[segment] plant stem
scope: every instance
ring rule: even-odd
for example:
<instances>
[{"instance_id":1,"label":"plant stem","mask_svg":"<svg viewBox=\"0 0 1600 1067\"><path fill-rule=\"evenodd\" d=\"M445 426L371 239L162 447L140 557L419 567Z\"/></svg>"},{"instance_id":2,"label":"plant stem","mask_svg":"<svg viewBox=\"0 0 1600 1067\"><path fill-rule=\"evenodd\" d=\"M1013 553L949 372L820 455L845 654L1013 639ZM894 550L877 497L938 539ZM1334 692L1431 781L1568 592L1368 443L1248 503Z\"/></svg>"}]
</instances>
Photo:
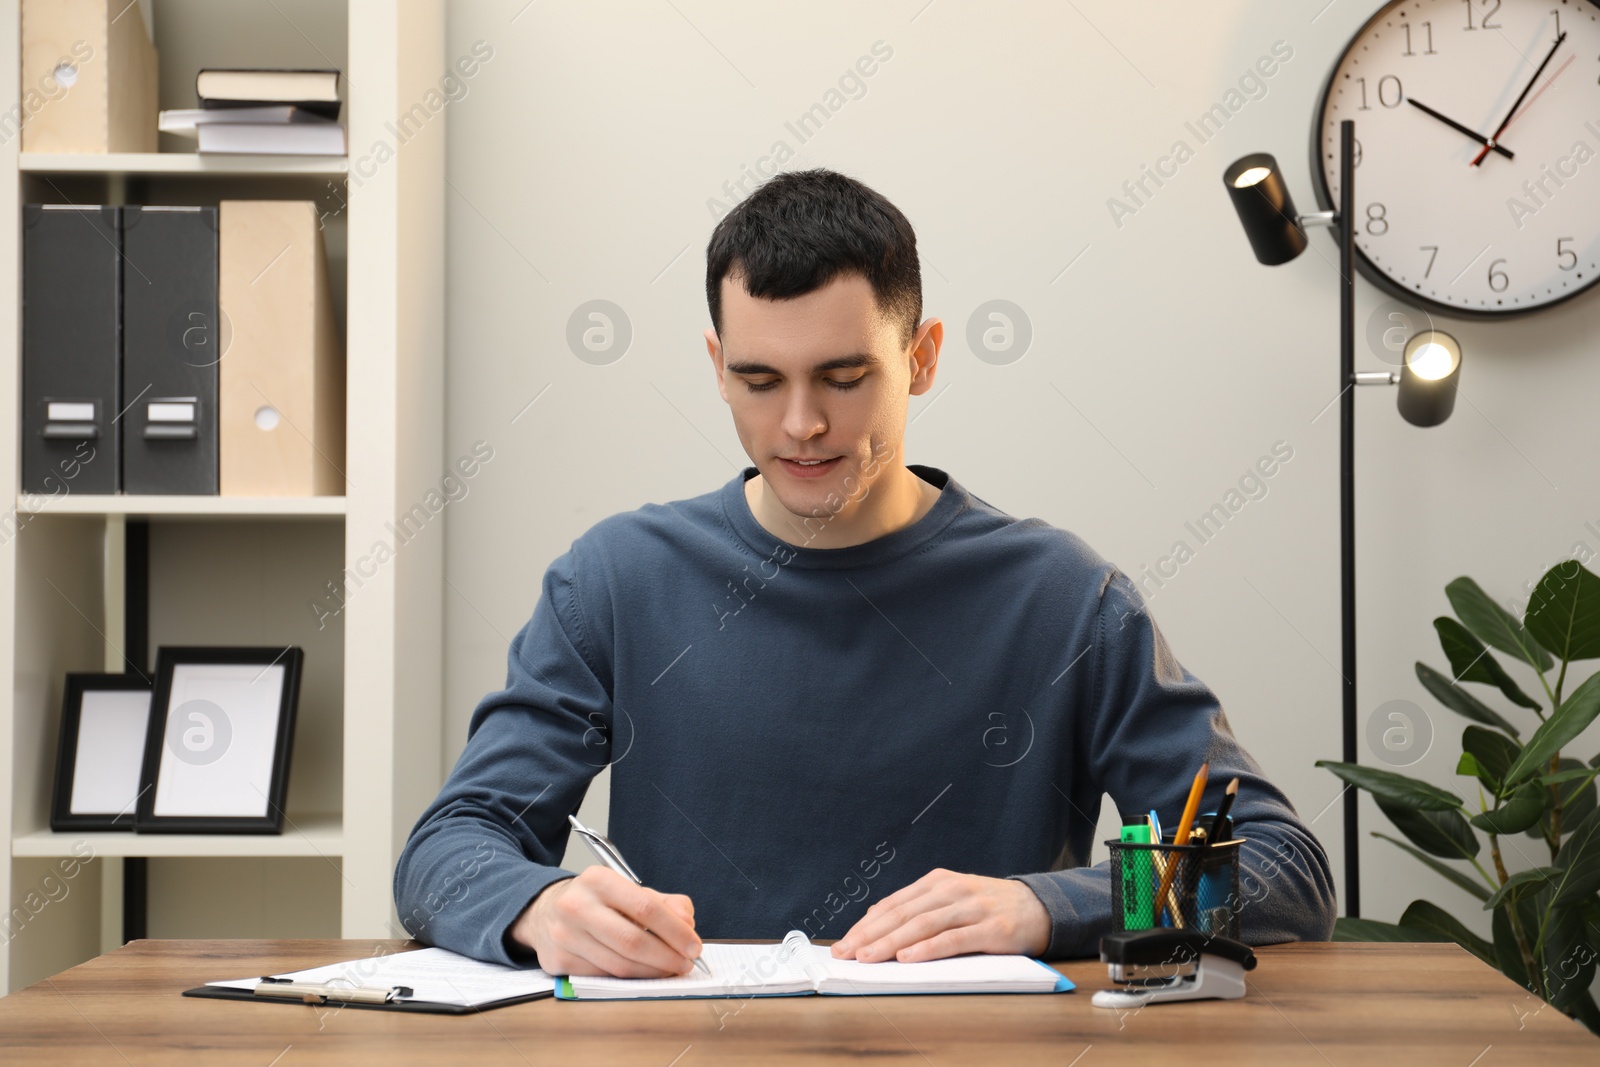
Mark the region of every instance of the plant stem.
<instances>
[{"instance_id":1,"label":"plant stem","mask_svg":"<svg viewBox=\"0 0 1600 1067\"><path fill-rule=\"evenodd\" d=\"M1521 924L1516 898L1512 897L1501 906L1507 907L1507 917L1516 941L1532 990L1544 1000L1542 975L1538 972L1534 957ZM1490 834L1491 854L1502 887L1509 879L1499 847L1497 835Z\"/></svg>"},{"instance_id":2,"label":"plant stem","mask_svg":"<svg viewBox=\"0 0 1600 1067\"><path fill-rule=\"evenodd\" d=\"M1551 703L1551 707L1552 715L1559 704L1559 698L1556 693L1559 691L1559 678L1557 692L1553 692L1545 678L1545 672L1535 667L1536 674L1539 678L1542 687ZM1563 661L1563 677L1564 675L1565 661ZM1543 720L1543 714L1536 711Z\"/></svg>"},{"instance_id":3,"label":"plant stem","mask_svg":"<svg viewBox=\"0 0 1600 1067\"><path fill-rule=\"evenodd\" d=\"M1469 861L1492 890L1500 888L1499 886L1477 860L1475 857L1468 857Z\"/></svg>"}]
</instances>

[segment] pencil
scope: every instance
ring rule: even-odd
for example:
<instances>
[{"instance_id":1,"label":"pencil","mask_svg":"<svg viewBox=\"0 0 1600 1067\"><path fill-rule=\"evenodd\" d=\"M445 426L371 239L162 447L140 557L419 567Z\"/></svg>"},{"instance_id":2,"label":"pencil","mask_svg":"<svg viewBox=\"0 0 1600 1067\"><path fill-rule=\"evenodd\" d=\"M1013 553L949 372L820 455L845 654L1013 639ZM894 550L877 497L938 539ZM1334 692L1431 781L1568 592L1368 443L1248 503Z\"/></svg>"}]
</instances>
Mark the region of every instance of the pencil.
<instances>
[{"instance_id":1,"label":"pencil","mask_svg":"<svg viewBox=\"0 0 1600 1067\"><path fill-rule=\"evenodd\" d=\"M1197 772L1174 837L1174 846L1185 846L1188 842L1208 776L1209 762L1203 762ZM1170 855L1156 898L1157 914L1167 900L1182 854L1175 852ZM1180 922L1180 909L1174 900L1171 905L1173 925L1178 926Z\"/></svg>"},{"instance_id":2,"label":"pencil","mask_svg":"<svg viewBox=\"0 0 1600 1067\"><path fill-rule=\"evenodd\" d=\"M1219 840L1223 825L1223 821L1227 818L1239 787L1239 778L1235 777L1230 782L1225 791L1224 799L1212 821L1210 830L1207 836L1207 844L1215 843Z\"/></svg>"}]
</instances>

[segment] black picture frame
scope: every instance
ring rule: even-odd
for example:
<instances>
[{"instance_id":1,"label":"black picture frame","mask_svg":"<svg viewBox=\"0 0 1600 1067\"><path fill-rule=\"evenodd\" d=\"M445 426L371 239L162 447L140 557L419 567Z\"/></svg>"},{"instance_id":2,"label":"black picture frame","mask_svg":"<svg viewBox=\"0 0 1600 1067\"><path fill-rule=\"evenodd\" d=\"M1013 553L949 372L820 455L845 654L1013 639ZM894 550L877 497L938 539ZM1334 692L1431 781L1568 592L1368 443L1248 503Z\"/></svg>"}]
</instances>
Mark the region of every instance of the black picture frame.
<instances>
[{"instance_id":1,"label":"black picture frame","mask_svg":"<svg viewBox=\"0 0 1600 1067\"><path fill-rule=\"evenodd\" d=\"M162 647L158 651L151 719L145 749L135 827L141 833L281 834L303 659L301 648L288 647Z\"/></svg>"},{"instance_id":2,"label":"black picture frame","mask_svg":"<svg viewBox=\"0 0 1600 1067\"><path fill-rule=\"evenodd\" d=\"M69 673L65 677L50 824L52 832L108 831L134 831L148 731L153 693L151 679L137 674ZM133 790L121 810L111 810L112 801L96 802L77 786L79 769L102 774L110 770L113 781L123 777ZM137 722L133 706L99 708L91 731L84 732L82 719L86 696L94 703L93 693L144 693L143 722ZM96 763L93 768L83 765L86 758Z\"/></svg>"}]
</instances>

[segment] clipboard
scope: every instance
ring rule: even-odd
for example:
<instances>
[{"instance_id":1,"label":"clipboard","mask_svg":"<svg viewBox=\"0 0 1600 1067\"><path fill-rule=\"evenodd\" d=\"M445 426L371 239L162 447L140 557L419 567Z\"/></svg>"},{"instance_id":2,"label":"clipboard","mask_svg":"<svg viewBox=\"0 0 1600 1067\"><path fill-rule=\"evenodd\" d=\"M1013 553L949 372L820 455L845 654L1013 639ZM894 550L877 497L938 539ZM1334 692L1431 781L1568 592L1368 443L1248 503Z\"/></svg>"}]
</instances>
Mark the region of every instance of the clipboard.
<instances>
[{"instance_id":1,"label":"clipboard","mask_svg":"<svg viewBox=\"0 0 1600 1067\"><path fill-rule=\"evenodd\" d=\"M218 999L319 1007L350 1008L455 1015L468 1015L501 1007L554 997L554 989L470 1005L460 1005L421 1000L393 999L396 990L410 988L401 986L387 989L320 985L313 983L296 983L284 981L281 985L283 993L276 995L260 995L256 991L212 986L203 986L183 991L182 996L204 999ZM269 976L263 976L263 983L280 984ZM297 992L289 992L292 985Z\"/></svg>"},{"instance_id":2,"label":"clipboard","mask_svg":"<svg viewBox=\"0 0 1600 1067\"><path fill-rule=\"evenodd\" d=\"M477 960L437 946L323 964L282 974L216 981L182 992L187 997L322 1007L368 1009L463 1015L554 996L555 978L536 968L522 968Z\"/></svg>"}]
</instances>

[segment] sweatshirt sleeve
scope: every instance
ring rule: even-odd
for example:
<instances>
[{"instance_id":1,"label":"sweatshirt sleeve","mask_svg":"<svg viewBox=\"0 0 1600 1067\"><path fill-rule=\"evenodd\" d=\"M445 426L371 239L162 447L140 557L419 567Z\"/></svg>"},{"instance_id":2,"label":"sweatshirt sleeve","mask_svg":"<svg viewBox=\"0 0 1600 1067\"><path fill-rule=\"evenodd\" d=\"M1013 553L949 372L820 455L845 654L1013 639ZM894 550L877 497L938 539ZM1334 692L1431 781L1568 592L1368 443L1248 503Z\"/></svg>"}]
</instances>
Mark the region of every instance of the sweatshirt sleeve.
<instances>
[{"instance_id":1,"label":"sweatshirt sleeve","mask_svg":"<svg viewBox=\"0 0 1600 1067\"><path fill-rule=\"evenodd\" d=\"M1164 822L1176 825L1201 760L1210 760L1209 773L1200 811L1216 811L1228 782L1237 775L1241 783L1231 811L1235 837L1243 838L1240 878L1240 918L1242 939L1253 945L1330 938L1336 912L1335 893L1326 854L1306 824L1235 738L1215 695L1176 660L1130 579L1113 568L1103 588L1097 613L1088 689L1076 695L1079 713L1073 774L1084 775L1126 815L1156 808ZM1096 955L1100 937L1113 929L1109 860L1094 866L1016 876L1032 888L1053 920L1047 959Z\"/></svg>"},{"instance_id":2,"label":"sweatshirt sleeve","mask_svg":"<svg viewBox=\"0 0 1600 1067\"><path fill-rule=\"evenodd\" d=\"M418 820L398 861L394 877L395 903L407 932L419 940L483 960L513 965L531 962L531 955L505 939L509 928L533 898L548 885L574 874L559 867L568 836L567 816L577 810L591 780L608 761L612 705L608 670L595 670L596 658L585 637L578 594L577 545L549 566L533 616L510 644L506 686L482 699L470 721L467 744L439 794Z\"/></svg>"}]
</instances>

